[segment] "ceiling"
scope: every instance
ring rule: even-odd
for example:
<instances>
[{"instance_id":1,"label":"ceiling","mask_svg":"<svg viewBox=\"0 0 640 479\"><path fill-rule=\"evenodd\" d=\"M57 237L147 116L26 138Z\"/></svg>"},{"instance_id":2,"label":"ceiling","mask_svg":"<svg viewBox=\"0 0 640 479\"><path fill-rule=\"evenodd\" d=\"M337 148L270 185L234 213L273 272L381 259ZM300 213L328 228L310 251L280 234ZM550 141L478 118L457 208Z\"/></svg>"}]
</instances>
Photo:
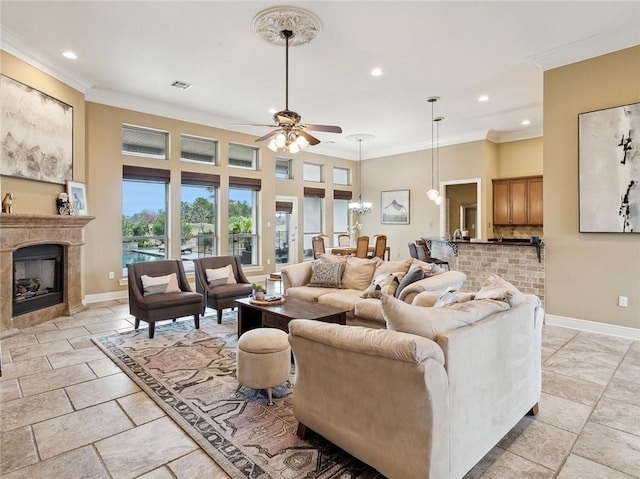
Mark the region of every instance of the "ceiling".
<instances>
[{"instance_id":1,"label":"ceiling","mask_svg":"<svg viewBox=\"0 0 640 479\"><path fill-rule=\"evenodd\" d=\"M343 135L313 132L323 143L305 151L357 160L357 145L345 139L349 134L368 133L377 137L362 147L363 159L418 150L431 147L431 104L425 100L432 95L442 97L435 105L435 115L446 117L440 125L441 145L489 138L497 142L542 136L543 70L640 44L640 1L626 2L487 1L447 2L419 1L319 1L275 3L264 1L7 1L1 1L1 47L84 92L88 100L243 132L259 137L270 130L265 127L235 127L232 122L272 124L270 109L284 108L284 47L268 44L254 33L251 22L258 11L278 5L297 5L313 12L322 21L322 31L312 42L289 49L289 107L302 115L304 123L341 125ZM194 85L186 91L171 86L175 80ZM72 49L79 57L69 61L60 54ZM379 77L369 75L374 66L384 70ZM490 97L485 103L477 100L482 94ZM527 118L529 126L520 125Z\"/></svg>"}]
</instances>

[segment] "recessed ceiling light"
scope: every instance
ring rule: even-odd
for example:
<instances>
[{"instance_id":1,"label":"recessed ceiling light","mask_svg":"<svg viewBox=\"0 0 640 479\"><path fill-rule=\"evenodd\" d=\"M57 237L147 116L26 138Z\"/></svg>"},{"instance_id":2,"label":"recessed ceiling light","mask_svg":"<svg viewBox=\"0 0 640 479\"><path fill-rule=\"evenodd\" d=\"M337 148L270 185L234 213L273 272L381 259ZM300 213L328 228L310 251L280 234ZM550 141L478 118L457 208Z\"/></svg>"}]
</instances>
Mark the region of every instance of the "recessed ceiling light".
<instances>
[{"instance_id":1,"label":"recessed ceiling light","mask_svg":"<svg viewBox=\"0 0 640 479\"><path fill-rule=\"evenodd\" d=\"M490 100L488 99L490 98L486 95L483 95L478 98L478 101L483 102Z\"/></svg>"},{"instance_id":2,"label":"recessed ceiling light","mask_svg":"<svg viewBox=\"0 0 640 479\"><path fill-rule=\"evenodd\" d=\"M77 55L75 52L71 51L66 51L62 53L63 56L68 59L77 59Z\"/></svg>"},{"instance_id":3,"label":"recessed ceiling light","mask_svg":"<svg viewBox=\"0 0 640 479\"><path fill-rule=\"evenodd\" d=\"M380 68L375 68L371 70L371 76L381 76L383 72L382 71Z\"/></svg>"},{"instance_id":4,"label":"recessed ceiling light","mask_svg":"<svg viewBox=\"0 0 640 479\"><path fill-rule=\"evenodd\" d=\"M526 126L530 125L531 121L529 120L523 120L521 123L521 125Z\"/></svg>"}]
</instances>

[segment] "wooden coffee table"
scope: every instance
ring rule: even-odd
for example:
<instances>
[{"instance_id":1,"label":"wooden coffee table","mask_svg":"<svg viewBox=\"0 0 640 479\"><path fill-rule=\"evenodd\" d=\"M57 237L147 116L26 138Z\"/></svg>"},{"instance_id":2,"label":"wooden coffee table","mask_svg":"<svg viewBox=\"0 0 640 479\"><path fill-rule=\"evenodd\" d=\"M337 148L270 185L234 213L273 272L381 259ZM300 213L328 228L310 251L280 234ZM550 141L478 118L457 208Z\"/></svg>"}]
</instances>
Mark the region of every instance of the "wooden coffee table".
<instances>
[{"instance_id":1,"label":"wooden coffee table","mask_svg":"<svg viewBox=\"0 0 640 479\"><path fill-rule=\"evenodd\" d=\"M270 327L280 329L288 333L288 325L290 320L300 318L317 320L331 323L346 324L346 314L349 310L291 297L286 297L284 302L280 304L259 305L251 303L251 298L243 298L235 300L238 306L238 337L248 330L263 327Z\"/></svg>"}]
</instances>

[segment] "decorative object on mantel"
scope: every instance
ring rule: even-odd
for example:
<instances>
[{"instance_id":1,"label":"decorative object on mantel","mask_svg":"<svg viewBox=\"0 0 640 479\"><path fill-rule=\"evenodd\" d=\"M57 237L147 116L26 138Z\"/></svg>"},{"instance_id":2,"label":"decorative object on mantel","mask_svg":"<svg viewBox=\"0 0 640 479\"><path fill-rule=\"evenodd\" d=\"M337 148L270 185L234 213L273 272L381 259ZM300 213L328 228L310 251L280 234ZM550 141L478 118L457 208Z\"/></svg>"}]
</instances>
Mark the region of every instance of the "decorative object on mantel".
<instances>
[{"instance_id":1,"label":"decorative object on mantel","mask_svg":"<svg viewBox=\"0 0 640 479\"><path fill-rule=\"evenodd\" d=\"M78 211L74 208L72 203L69 201L69 197L67 193L61 192L56 200L56 205L59 215L77 215Z\"/></svg>"},{"instance_id":2,"label":"decorative object on mantel","mask_svg":"<svg viewBox=\"0 0 640 479\"><path fill-rule=\"evenodd\" d=\"M347 140L352 141L357 141L359 146L359 156L358 160L359 174L359 187L358 198L356 202L351 202L347 205L350 212L357 216L365 215L371 213L372 209L372 203L362 201L362 180L363 180L361 167L362 163L362 141L369 141L375 138L375 135L365 134L354 134L346 137Z\"/></svg>"},{"instance_id":3,"label":"decorative object on mantel","mask_svg":"<svg viewBox=\"0 0 640 479\"><path fill-rule=\"evenodd\" d=\"M67 192L69 200L71 204L72 211L76 212L70 214L87 215L87 206L85 185L81 183L71 181L67 181Z\"/></svg>"},{"instance_id":4,"label":"decorative object on mantel","mask_svg":"<svg viewBox=\"0 0 640 479\"><path fill-rule=\"evenodd\" d=\"M579 232L599 232L640 233L640 141L640 103L578 114L579 136Z\"/></svg>"},{"instance_id":5,"label":"decorative object on mantel","mask_svg":"<svg viewBox=\"0 0 640 479\"><path fill-rule=\"evenodd\" d=\"M1 105L0 136L3 146L3 155L0 164L0 174L9 176L59 184L72 179L73 147L73 107L29 86L2 75L0 79Z\"/></svg>"},{"instance_id":6,"label":"decorative object on mantel","mask_svg":"<svg viewBox=\"0 0 640 479\"><path fill-rule=\"evenodd\" d=\"M2 212L5 213L9 214L13 213L13 199L15 198L13 193L9 192L5 195L5 196L2 202Z\"/></svg>"}]
</instances>

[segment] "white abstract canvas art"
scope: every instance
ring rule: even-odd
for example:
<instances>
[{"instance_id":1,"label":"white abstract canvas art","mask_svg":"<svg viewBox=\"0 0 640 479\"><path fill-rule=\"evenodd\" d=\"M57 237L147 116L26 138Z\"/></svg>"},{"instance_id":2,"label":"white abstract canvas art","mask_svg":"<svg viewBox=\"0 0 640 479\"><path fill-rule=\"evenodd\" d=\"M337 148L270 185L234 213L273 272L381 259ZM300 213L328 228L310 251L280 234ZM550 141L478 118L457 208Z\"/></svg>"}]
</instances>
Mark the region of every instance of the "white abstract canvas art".
<instances>
[{"instance_id":1,"label":"white abstract canvas art","mask_svg":"<svg viewBox=\"0 0 640 479\"><path fill-rule=\"evenodd\" d=\"M579 128L579 191L580 213L580 232L605 232L640 233L640 103L628 105L580 114L578 118Z\"/></svg>"},{"instance_id":2,"label":"white abstract canvas art","mask_svg":"<svg viewBox=\"0 0 640 479\"><path fill-rule=\"evenodd\" d=\"M54 98L8 77L2 76L0 85L1 97L1 110L0 127L1 143L0 174L53 183L63 184L72 179L73 141L73 107Z\"/></svg>"}]
</instances>

